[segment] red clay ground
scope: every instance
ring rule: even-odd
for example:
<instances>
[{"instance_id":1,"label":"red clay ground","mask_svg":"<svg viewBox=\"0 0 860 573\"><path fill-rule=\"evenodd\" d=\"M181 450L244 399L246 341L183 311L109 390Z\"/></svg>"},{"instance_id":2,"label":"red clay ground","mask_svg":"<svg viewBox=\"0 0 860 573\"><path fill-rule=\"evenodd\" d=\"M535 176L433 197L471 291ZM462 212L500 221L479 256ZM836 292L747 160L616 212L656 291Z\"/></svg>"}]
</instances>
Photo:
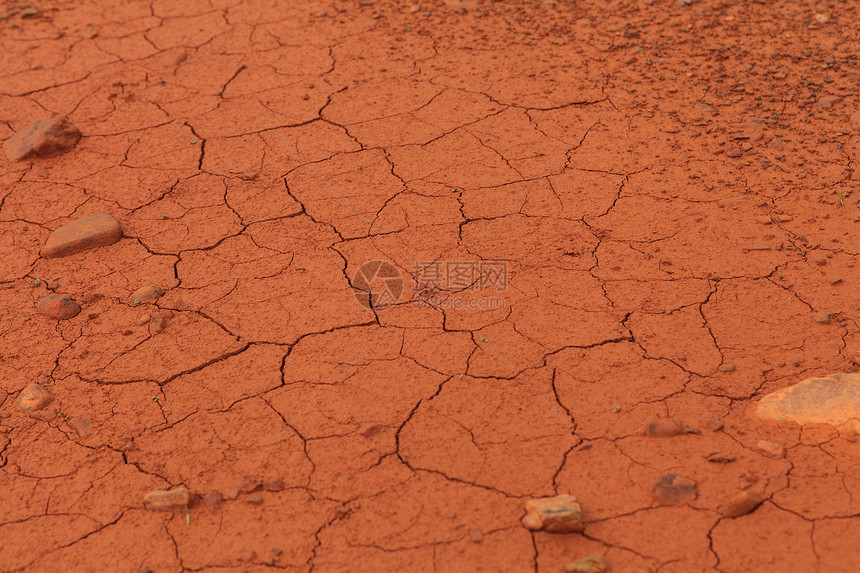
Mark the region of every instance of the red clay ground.
<instances>
[{"instance_id":1,"label":"red clay ground","mask_svg":"<svg viewBox=\"0 0 860 573\"><path fill-rule=\"evenodd\" d=\"M556 572L588 553L602 553L614 571L849 572L860 562L860 448L851 430L757 420L751 407L763 396L814 375L853 370L850 358L860 345L859 133L848 118L860 107L857 3L692 0L491 3L218 0L35 3L30 10L7 0L0 23L0 141L37 120L66 116L84 135L71 151L50 158L0 163L0 567L1 571L527 571ZM508 272L502 307L454 309L442 288L436 306L414 305L418 262L505 261ZM39 258L52 230L97 211L118 218L125 236L115 244L60 258ZM520 524L526 499L570 492L583 504L584 533L531 533ZM387 283L354 278L363 263L390 260L408 280L399 302L391 308L361 306L350 288ZM185 512L144 509L145 493L181 486L197 495ZM48 287L81 305L80 315L56 322L35 312ZM23 388L37 382L55 397L47 408L31 414L15 405ZM751 514L726 518L727 501L750 488L765 499ZM645 435L646 424L662 417L679 419L686 432L666 439ZM674 503L654 486L670 473L686 477ZM132 293L150 284L166 290L156 302L135 304Z\"/></svg>"}]
</instances>

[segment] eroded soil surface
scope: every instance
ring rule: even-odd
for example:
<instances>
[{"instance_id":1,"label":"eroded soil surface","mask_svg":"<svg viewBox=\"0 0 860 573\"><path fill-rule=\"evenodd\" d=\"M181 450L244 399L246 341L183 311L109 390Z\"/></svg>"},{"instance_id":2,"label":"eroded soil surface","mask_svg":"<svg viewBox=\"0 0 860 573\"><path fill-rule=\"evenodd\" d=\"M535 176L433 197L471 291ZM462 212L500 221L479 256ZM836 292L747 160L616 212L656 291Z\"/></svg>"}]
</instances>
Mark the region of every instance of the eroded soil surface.
<instances>
[{"instance_id":1,"label":"eroded soil surface","mask_svg":"<svg viewBox=\"0 0 860 573\"><path fill-rule=\"evenodd\" d=\"M853 572L860 559L860 443L844 428L763 421L750 413L760 397L815 375L854 370L850 359L860 346L859 126L849 119L860 108L857 3L693 0L462 3L371 1L133 1L4 3L0 23L0 141L38 120L66 116L83 137L62 155L0 164L0 571L67 571L557 571L588 554L601 553L614 571ZM424 269L431 262L481 263L506 264L501 306L456 308L449 301L481 292L433 287ZM46 259L39 254L52 231L91 213L109 213L123 225L121 241L67 256ZM529 532L520 522L527 499L570 493L582 504L583 533ZM354 278L367 261L389 261L406 280L396 304L362 304L351 288L387 283ZM143 507L145 493L179 487L193 492L188 509L154 511ZM51 293L68 297L81 311L58 321L37 313L38 302ZM48 391L53 401L37 411L18 407L31 383ZM142 300L132 294L152 284L165 292Z\"/></svg>"}]
</instances>

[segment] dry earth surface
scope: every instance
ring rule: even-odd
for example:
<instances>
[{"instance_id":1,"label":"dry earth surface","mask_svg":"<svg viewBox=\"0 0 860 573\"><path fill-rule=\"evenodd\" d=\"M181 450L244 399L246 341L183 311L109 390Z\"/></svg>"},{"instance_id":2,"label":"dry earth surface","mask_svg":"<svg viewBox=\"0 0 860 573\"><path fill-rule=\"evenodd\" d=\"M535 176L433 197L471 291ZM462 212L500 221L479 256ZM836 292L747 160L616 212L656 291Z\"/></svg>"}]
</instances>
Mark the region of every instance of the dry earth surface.
<instances>
[{"instance_id":1,"label":"dry earth surface","mask_svg":"<svg viewBox=\"0 0 860 573\"><path fill-rule=\"evenodd\" d=\"M768 421L754 412L762 397L818 375L851 372L860 341L860 214L859 11L856 2L693 0L529 2L266 1L262 0L4 2L0 11L0 141L38 121L65 117L74 127L65 152L0 163L0 571L41 571L564 571L568 564L596 552L617 572L850 572L860 559L860 463L857 425ZM582 506L582 532L531 531L520 523L528 499L573 494ZM485 290L436 284L425 270L446 263L504 263L506 281ZM77 225L106 233L77 252L64 225L97 214ZM377 297L399 272L405 288L391 307ZM371 260L393 262L395 274L368 278L360 269ZM487 301L488 291L504 304L459 308L453 301ZM593 558L567 570L600 571L604 562ZM152 491L178 489L171 498L143 497Z\"/></svg>"}]
</instances>

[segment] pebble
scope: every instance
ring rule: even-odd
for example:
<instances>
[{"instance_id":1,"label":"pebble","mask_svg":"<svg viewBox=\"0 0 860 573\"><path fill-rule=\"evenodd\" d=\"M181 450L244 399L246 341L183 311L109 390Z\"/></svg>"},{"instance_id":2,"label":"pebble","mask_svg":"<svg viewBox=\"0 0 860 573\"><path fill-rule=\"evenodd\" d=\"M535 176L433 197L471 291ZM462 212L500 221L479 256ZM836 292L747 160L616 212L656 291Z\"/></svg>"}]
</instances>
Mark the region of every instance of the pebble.
<instances>
[{"instance_id":1,"label":"pebble","mask_svg":"<svg viewBox=\"0 0 860 573\"><path fill-rule=\"evenodd\" d=\"M707 418L704 422L703 426L707 429L714 432L718 431L722 429L724 425L721 421L715 418Z\"/></svg>"},{"instance_id":2,"label":"pebble","mask_svg":"<svg viewBox=\"0 0 860 573\"><path fill-rule=\"evenodd\" d=\"M167 58L168 62L173 65L179 65L187 59L187 52L185 50L171 54Z\"/></svg>"},{"instance_id":3,"label":"pebble","mask_svg":"<svg viewBox=\"0 0 860 573\"><path fill-rule=\"evenodd\" d=\"M280 478L272 478L263 481L263 490L271 492L277 492L281 491L285 489L285 482Z\"/></svg>"},{"instance_id":4,"label":"pebble","mask_svg":"<svg viewBox=\"0 0 860 573\"><path fill-rule=\"evenodd\" d=\"M653 493L656 500L661 503L667 505L676 505L689 502L695 500L697 496L697 485L691 480L678 474L668 474L660 477L654 488Z\"/></svg>"},{"instance_id":5,"label":"pebble","mask_svg":"<svg viewBox=\"0 0 860 573\"><path fill-rule=\"evenodd\" d=\"M157 334L161 332L165 329L166 325L165 320L163 316L159 314L153 314L150 318L149 330L151 335Z\"/></svg>"},{"instance_id":6,"label":"pebble","mask_svg":"<svg viewBox=\"0 0 860 573\"><path fill-rule=\"evenodd\" d=\"M592 553L572 563L567 564L564 570L568 573L604 573L608 571L609 567L605 558L600 554L596 553Z\"/></svg>"},{"instance_id":7,"label":"pebble","mask_svg":"<svg viewBox=\"0 0 860 573\"><path fill-rule=\"evenodd\" d=\"M45 388L37 384L33 383L24 388L16 400L16 404L19 409L27 411L34 411L41 410L53 401L53 396L51 392Z\"/></svg>"},{"instance_id":8,"label":"pebble","mask_svg":"<svg viewBox=\"0 0 860 573\"><path fill-rule=\"evenodd\" d=\"M47 157L65 152L75 146L81 136L81 132L65 118L55 118L47 120L39 120L17 132L3 144L4 150L7 157L10 161L19 161L33 157Z\"/></svg>"},{"instance_id":9,"label":"pebble","mask_svg":"<svg viewBox=\"0 0 860 573\"><path fill-rule=\"evenodd\" d=\"M828 109L837 103L843 100L840 96L830 95L819 99L817 103L820 108L824 109Z\"/></svg>"},{"instance_id":10,"label":"pebble","mask_svg":"<svg viewBox=\"0 0 860 573\"><path fill-rule=\"evenodd\" d=\"M724 365L719 368L720 373L721 372L726 372L724 373L733 372L737 369L735 365Z\"/></svg>"},{"instance_id":11,"label":"pebble","mask_svg":"<svg viewBox=\"0 0 860 573\"><path fill-rule=\"evenodd\" d=\"M727 157L735 158L739 157L743 155L743 152L740 147L736 146L731 146L726 152Z\"/></svg>"},{"instance_id":12,"label":"pebble","mask_svg":"<svg viewBox=\"0 0 860 573\"><path fill-rule=\"evenodd\" d=\"M733 497L724 505L718 508L719 513L725 517L738 517L747 514L751 512L762 503L763 499L760 493L752 489L748 489L739 493Z\"/></svg>"},{"instance_id":13,"label":"pebble","mask_svg":"<svg viewBox=\"0 0 860 573\"><path fill-rule=\"evenodd\" d=\"M150 285L139 288L131 295L133 303L137 304L141 304L154 302L164 294L164 291L159 287L155 285Z\"/></svg>"},{"instance_id":14,"label":"pebble","mask_svg":"<svg viewBox=\"0 0 860 573\"><path fill-rule=\"evenodd\" d=\"M361 436L369 438L377 434L384 429L384 426L377 424L366 424L360 428L358 432Z\"/></svg>"},{"instance_id":15,"label":"pebble","mask_svg":"<svg viewBox=\"0 0 860 573\"><path fill-rule=\"evenodd\" d=\"M169 491L158 490L147 493L144 497L144 508L156 511L167 511L179 509L183 509L189 505L190 499L190 493L185 487L180 487Z\"/></svg>"},{"instance_id":16,"label":"pebble","mask_svg":"<svg viewBox=\"0 0 860 573\"><path fill-rule=\"evenodd\" d=\"M263 498L261 495L257 494L253 494L246 499L247 503L253 504L256 505L261 505L263 502Z\"/></svg>"},{"instance_id":17,"label":"pebble","mask_svg":"<svg viewBox=\"0 0 860 573\"><path fill-rule=\"evenodd\" d=\"M150 322L151 318L149 314L144 314L139 317L135 320L135 324L138 326L143 326Z\"/></svg>"},{"instance_id":18,"label":"pebble","mask_svg":"<svg viewBox=\"0 0 860 573\"><path fill-rule=\"evenodd\" d=\"M766 440L761 440L756 444L755 449L764 454L770 457L779 459L785 457L786 451L782 445Z\"/></svg>"},{"instance_id":19,"label":"pebble","mask_svg":"<svg viewBox=\"0 0 860 573\"><path fill-rule=\"evenodd\" d=\"M483 539L483 536L479 529L471 529L470 534L471 537L474 543L481 543Z\"/></svg>"},{"instance_id":20,"label":"pebble","mask_svg":"<svg viewBox=\"0 0 860 573\"><path fill-rule=\"evenodd\" d=\"M93 213L66 224L53 232L49 237L41 251L41 255L46 258L54 258L67 256L91 249L113 244L120 240L122 233L121 225L115 218L106 213Z\"/></svg>"},{"instance_id":21,"label":"pebble","mask_svg":"<svg viewBox=\"0 0 860 573\"><path fill-rule=\"evenodd\" d=\"M834 316L834 313L821 312L815 315L814 319L816 323L825 324L829 324Z\"/></svg>"},{"instance_id":22,"label":"pebble","mask_svg":"<svg viewBox=\"0 0 860 573\"><path fill-rule=\"evenodd\" d=\"M685 433L683 425L679 420L660 418L649 421L646 425L645 434L646 436L663 438L672 437Z\"/></svg>"},{"instance_id":23,"label":"pebble","mask_svg":"<svg viewBox=\"0 0 860 573\"><path fill-rule=\"evenodd\" d=\"M37 312L45 317L56 320L66 320L77 316L82 308L68 297L56 294L45 296L37 305Z\"/></svg>"},{"instance_id":24,"label":"pebble","mask_svg":"<svg viewBox=\"0 0 860 573\"><path fill-rule=\"evenodd\" d=\"M762 241L758 241L744 248L745 251L764 251L771 250L771 248L766 242Z\"/></svg>"},{"instance_id":25,"label":"pebble","mask_svg":"<svg viewBox=\"0 0 860 573\"><path fill-rule=\"evenodd\" d=\"M849 122L852 129L856 131L860 131L860 110L859 110L850 115Z\"/></svg>"},{"instance_id":26,"label":"pebble","mask_svg":"<svg viewBox=\"0 0 860 573\"><path fill-rule=\"evenodd\" d=\"M583 528L581 517L581 507L574 496L567 494L563 494L554 497L529 499L525 504L526 514L522 519L522 523L525 528L532 531L540 530L552 533L560 533L581 532Z\"/></svg>"},{"instance_id":27,"label":"pebble","mask_svg":"<svg viewBox=\"0 0 860 573\"><path fill-rule=\"evenodd\" d=\"M730 463L736 460L736 456L732 454L725 452L716 452L710 454L706 456L706 460L713 463L718 463L723 464Z\"/></svg>"},{"instance_id":28,"label":"pebble","mask_svg":"<svg viewBox=\"0 0 860 573\"><path fill-rule=\"evenodd\" d=\"M202 502L213 514L219 511L223 503L224 498L221 492L216 489L212 489L202 496Z\"/></svg>"}]
</instances>

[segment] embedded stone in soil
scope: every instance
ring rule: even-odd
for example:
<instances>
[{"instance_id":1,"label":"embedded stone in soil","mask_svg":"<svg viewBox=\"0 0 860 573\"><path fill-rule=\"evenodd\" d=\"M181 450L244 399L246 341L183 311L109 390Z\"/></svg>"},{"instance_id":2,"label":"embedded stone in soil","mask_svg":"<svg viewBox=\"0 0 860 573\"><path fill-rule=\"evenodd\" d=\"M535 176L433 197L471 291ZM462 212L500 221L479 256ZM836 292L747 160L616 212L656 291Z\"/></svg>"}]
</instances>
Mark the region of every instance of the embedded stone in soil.
<instances>
[{"instance_id":1,"label":"embedded stone in soil","mask_svg":"<svg viewBox=\"0 0 860 573\"><path fill-rule=\"evenodd\" d=\"M27 385L22 391L16 400L16 404L19 409L27 411L34 411L41 410L53 401L53 396L51 392L45 388L35 383Z\"/></svg>"},{"instance_id":2,"label":"embedded stone in soil","mask_svg":"<svg viewBox=\"0 0 860 573\"><path fill-rule=\"evenodd\" d=\"M655 499L659 502L665 505L676 505L690 502L696 499L697 495L697 485L691 480L683 476L676 474L668 474L660 477L653 491Z\"/></svg>"},{"instance_id":3,"label":"embedded stone in soil","mask_svg":"<svg viewBox=\"0 0 860 573\"><path fill-rule=\"evenodd\" d=\"M81 307L67 296L55 294L44 297L37 305L37 312L43 316L56 320L66 320L76 316L81 312Z\"/></svg>"},{"instance_id":4,"label":"embedded stone in soil","mask_svg":"<svg viewBox=\"0 0 860 573\"><path fill-rule=\"evenodd\" d=\"M568 573L604 573L610 569L605 558L601 554L593 553L565 566L565 571Z\"/></svg>"},{"instance_id":5,"label":"embedded stone in soil","mask_svg":"<svg viewBox=\"0 0 860 573\"><path fill-rule=\"evenodd\" d=\"M656 419L649 421L646 425L645 434L650 437L673 437L685 433L684 426L680 421L672 419Z\"/></svg>"},{"instance_id":6,"label":"embedded stone in soil","mask_svg":"<svg viewBox=\"0 0 860 573\"><path fill-rule=\"evenodd\" d=\"M120 240L122 233L121 225L114 217L106 213L94 213L71 222L54 231L49 237L41 251L41 255L46 258L64 257L84 251L113 244Z\"/></svg>"},{"instance_id":7,"label":"embedded stone in soil","mask_svg":"<svg viewBox=\"0 0 860 573\"><path fill-rule=\"evenodd\" d=\"M81 136L81 132L65 118L56 118L47 120L39 120L17 132L4 143L4 151L10 161L19 161L33 157L47 157L65 152L75 146Z\"/></svg>"},{"instance_id":8,"label":"embedded stone in soil","mask_svg":"<svg viewBox=\"0 0 860 573\"><path fill-rule=\"evenodd\" d=\"M549 498L540 498L528 500L525 505L526 514L522 519L522 523L526 529L534 531L540 530L552 533L560 533L581 532L583 528L581 517L581 507L573 495L563 494Z\"/></svg>"},{"instance_id":9,"label":"embedded stone in soil","mask_svg":"<svg viewBox=\"0 0 860 573\"><path fill-rule=\"evenodd\" d=\"M752 489L746 489L733 497L724 505L720 506L718 510L720 514L726 517L737 517L747 514L751 512L762 503L763 499L762 495L758 492Z\"/></svg>"},{"instance_id":10,"label":"embedded stone in soil","mask_svg":"<svg viewBox=\"0 0 860 573\"><path fill-rule=\"evenodd\" d=\"M823 377L806 379L795 385L778 391L766 396L760 401L755 410L756 415L766 420L785 421L793 421L799 424L824 423L839 426L845 424L855 431L860 431L860 374L835 373Z\"/></svg>"},{"instance_id":11,"label":"embedded stone in soil","mask_svg":"<svg viewBox=\"0 0 860 573\"><path fill-rule=\"evenodd\" d=\"M164 291L159 287L155 285L148 285L138 289L131 295L132 301L136 304L141 304L154 302L164 294Z\"/></svg>"},{"instance_id":12,"label":"embedded stone in soil","mask_svg":"<svg viewBox=\"0 0 860 573\"><path fill-rule=\"evenodd\" d=\"M181 487L168 491L158 490L147 493L144 497L144 505L146 509L158 511L168 511L185 508L189 505L190 499L190 493L186 488Z\"/></svg>"}]
</instances>

